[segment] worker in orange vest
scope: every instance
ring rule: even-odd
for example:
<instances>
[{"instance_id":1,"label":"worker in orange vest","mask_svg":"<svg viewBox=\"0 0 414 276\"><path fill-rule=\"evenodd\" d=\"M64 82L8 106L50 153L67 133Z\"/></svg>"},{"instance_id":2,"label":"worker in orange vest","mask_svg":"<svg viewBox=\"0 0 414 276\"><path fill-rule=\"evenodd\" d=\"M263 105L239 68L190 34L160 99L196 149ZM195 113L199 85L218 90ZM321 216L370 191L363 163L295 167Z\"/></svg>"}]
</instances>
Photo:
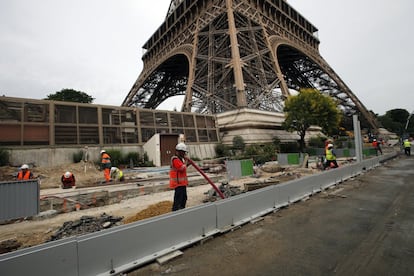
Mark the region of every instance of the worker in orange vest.
<instances>
[{"instance_id":1,"label":"worker in orange vest","mask_svg":"<svg viewBox=\"0 0 414 276\"><path fill-rule=\"evenodd\" d=\"M170 172L170 188L174 190L174 200L172 208L172 211L176 211L185 208L187 199L187 189L188 184L187 171L186 172L187 166L187 148L184 143L180 143L176 145L176 155L171 157Z\"/></svg>"},{"instance_id":2,"label":"worker in orange vest","mask_svg":"<svg viewBox=\"0 0 414 276\"><path fill-rule=\"evenodd\" d=\"M20 169L17 175L17 180L27 180L32 179L34 178L33 173L29 170L29 166L27 164L23 164Z\"/></svg>"},{"instance_id":3,"label":"worker in orange vest","mask_svg":"<svg viewBox=\"0 0 414 276\"><path fill-rule=\"evenodd\" d=\"M104 172L105 182L109 182L111 181L110 170L112 166L111 163L111 158L109 154L104 150L101 150L100 155L101 153L101 168L102 168Z\"/></svg>"},{"instance_id":4,"label":"worker in orange vest","mask_svg":"<svg viewBox=\"0 0 414 276\"><path fill-rule=\"evenodd\" d=\"M64 189L73 188L71 187L76 188L76 180L74 174L68 171L62 175L61 180L62 186L60 186Z\"/></svg>"},{"instance_id":5,"label":"worker in orange vest","mask_svg":"<svg viewBox=\"0 0 414 276\"><path fill-rule=\"evenodd\" d=\"M376 139L373 139L372 145L376 151L376 153L377 157L379 152L382 155L383 154L382 151L380 144Z\"/></svg>"}]
</instances>

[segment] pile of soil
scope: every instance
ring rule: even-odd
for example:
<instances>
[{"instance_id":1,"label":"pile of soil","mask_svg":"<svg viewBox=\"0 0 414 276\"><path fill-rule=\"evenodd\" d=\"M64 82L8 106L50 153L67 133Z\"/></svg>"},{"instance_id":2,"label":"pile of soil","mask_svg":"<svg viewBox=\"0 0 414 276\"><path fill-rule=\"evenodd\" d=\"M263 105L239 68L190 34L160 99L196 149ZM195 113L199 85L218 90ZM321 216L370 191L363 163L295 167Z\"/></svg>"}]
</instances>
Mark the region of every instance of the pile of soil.
<instances>
[{"instance_id":1,"label":"pile of soil","mask_svg":"<svg viewBox=\"0 0 414 276\"><path fill-rule=\"evenodd\" d=\"M161 202L151 205L147 208L139 212L135 215L130 217L125 218L123 221L124 224L126 224L140 220L160 215L165 214L171 212L172 208L173 202L169 201L161 201Z\"/></svg>"}]
</instances>

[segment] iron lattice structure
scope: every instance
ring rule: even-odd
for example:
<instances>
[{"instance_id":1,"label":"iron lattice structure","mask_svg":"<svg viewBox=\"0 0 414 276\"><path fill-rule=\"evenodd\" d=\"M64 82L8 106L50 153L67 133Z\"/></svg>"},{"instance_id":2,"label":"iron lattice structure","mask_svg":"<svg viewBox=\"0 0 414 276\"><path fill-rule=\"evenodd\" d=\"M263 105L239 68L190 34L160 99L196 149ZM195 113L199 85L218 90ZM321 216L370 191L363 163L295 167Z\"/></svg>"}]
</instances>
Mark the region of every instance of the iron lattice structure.
<instances>
[{"instance_id":1,"label":"iron lattice structure","mask_svg":"<svg viewBox=\"0 0 414 276\"><path fill-rule=\"evenodd\" d=\"M372 128L377 129L376 121L371 114L321 56L318 51L319 41L317 37L317 28L283 0L172 0L165 21L143 47L145 51L143 56L144 68L122 105L154 109L168 98L179 95L185 95L181 111L215 114L244 107L254 109L279 112L283 111L284 100L291 94L292 90L297 91L302 88L313 88L336 99L339 106L345 115L359 114Z\"/></svg>"}]
</instances>

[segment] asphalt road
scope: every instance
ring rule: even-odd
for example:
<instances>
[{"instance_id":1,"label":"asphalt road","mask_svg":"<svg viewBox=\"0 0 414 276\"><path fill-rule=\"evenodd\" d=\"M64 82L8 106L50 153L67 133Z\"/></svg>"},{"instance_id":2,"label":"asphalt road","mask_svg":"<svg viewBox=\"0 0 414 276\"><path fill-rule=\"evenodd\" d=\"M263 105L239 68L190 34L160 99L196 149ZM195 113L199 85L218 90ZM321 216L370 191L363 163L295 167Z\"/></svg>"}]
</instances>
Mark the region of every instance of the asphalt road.
<instances>
[{"instance_id":1,"label":"asphalt road","mask_svg":"<svg viewBox=\"0 0 414 276\"><path fill-rule=\"evenodd\" d=\"M206 275L414 275L414 156L410 157L400 156L378 168L341 184L336 188L318 194L303 202L296 203L275 213L265 216L260 222L249 223L238 229L218 236L202 244L198 244L184 250L182 256L162 265L152 263L127 275Z\"/></svg>"}]
</instances>

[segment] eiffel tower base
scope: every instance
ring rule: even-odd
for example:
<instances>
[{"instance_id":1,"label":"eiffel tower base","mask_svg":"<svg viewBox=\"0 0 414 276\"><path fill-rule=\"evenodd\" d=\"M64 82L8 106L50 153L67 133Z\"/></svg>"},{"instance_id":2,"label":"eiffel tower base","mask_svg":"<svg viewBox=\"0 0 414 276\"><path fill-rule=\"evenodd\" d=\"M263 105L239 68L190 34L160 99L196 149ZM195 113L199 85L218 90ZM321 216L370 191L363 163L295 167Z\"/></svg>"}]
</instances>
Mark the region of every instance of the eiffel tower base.
<instances>
[{"instance_id":1,"label":"eiffel tower base","mask_svg":"<svg viewBox=\"0 0 414 276\"><path fill-rule=\"evenodd\" d=\"M274 138L278 138L282 142L289 142L298 141L300 137L295 133L288 132L281 127L284 120L284 114L275 112L263 111L253 109L244 108L217 114L217 122L219 130L221 142L227 145L232 145L234 136L241 136L247 145L252 144L259 144L272 143ZM311 136L323 135L318 127L312 127L307 133L305 138L309 139Z\"/></svg>"}]
</instances>

